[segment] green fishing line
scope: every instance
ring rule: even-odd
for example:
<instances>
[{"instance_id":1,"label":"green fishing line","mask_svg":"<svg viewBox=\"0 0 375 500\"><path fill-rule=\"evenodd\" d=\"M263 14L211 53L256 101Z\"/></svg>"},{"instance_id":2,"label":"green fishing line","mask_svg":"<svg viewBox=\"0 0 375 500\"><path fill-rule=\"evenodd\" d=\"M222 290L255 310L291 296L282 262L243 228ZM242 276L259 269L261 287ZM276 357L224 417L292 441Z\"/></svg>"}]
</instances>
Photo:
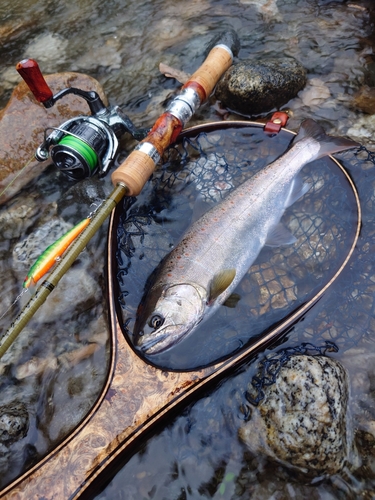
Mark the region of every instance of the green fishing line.
<instances>
[{"instance_id":1,"label":"green fishing line","mask_svg":"<svg viewBox=\"0 0 375 500\"><path fill-rule=\"evenodd\" d=\"M96 167L98 160L97 154L95 152L90 146L81 140L73 136L67 135L58 143L61 145L65 145L81 154L89 166L92 171Z\"/></svg>"}]
</instances>

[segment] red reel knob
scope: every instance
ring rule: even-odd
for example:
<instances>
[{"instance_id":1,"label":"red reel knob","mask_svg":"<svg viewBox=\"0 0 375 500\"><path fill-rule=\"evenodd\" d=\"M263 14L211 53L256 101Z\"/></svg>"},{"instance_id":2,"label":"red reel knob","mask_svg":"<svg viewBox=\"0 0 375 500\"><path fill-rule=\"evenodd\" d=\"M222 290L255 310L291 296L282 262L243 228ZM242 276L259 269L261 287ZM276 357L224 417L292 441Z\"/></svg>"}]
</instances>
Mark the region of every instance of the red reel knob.
<instances>
[{"instance_id":1,"label":"red reel knob","mask_svg":"<svg viewBox=\"0 0 375 500\"><path fill-rule=\"evenodd\" d=\"M33 59L24 59L16 65L16 69L21 76L24 80L35 97L37 101L42 103L49 108L48 103L53 97L53 93L46 82L41 72L37 62ZM54 104L52 101L50 105Z\"/></svg>"}]
</instances>

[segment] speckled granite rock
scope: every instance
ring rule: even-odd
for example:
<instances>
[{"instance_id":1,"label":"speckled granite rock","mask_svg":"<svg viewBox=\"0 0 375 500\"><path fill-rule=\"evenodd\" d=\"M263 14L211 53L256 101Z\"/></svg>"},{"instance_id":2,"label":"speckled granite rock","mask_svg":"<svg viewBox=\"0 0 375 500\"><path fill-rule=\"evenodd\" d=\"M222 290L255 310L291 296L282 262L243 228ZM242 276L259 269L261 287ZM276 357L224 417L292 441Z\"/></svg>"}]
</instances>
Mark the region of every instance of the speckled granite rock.
<instances>
[{"instance_id":1,"label":"speckled granite rock","mask_svg":"<svg viewBox=\"0 0 375 500\"><path fill-rule=\"evenodd\" d=\"M294 355L281 369L274 384L265 388L265 397L258 407L254 407L250 420L243 425L239 432L240 437L252 452L264 455L298 471L313 477L328 474L334 474L343 468L349 453L350 443L347 430L348 379L346 371L338 361L323 356Z\"/></svg>"},{"instance_id":2,"label":"speckled granite rock","mask_svg":"<svg viewBox=\"0 0 375 500\"><path fill-rule=\"evenodd\" d=\"M228 108L240 114L250 116L266 112L280 107L296 96L306 83L306 71L295 59L291 58L271 59L264 61L249 61L239 63L230 67L216 87L215 96Z\"/></svg>"}]
</instances>

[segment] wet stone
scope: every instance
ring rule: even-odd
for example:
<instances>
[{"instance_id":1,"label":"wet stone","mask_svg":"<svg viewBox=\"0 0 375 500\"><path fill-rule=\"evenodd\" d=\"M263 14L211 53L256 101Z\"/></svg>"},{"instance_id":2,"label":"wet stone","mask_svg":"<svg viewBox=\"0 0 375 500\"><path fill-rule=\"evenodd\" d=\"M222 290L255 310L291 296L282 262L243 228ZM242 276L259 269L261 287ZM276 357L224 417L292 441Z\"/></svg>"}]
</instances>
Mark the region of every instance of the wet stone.
<instances>
[{"instance_id":1,"label":"wet stone","mask_svg":"<svg viewBox=\"0 0 375 500\"><path fill-rule=\"evenodd\" d=\"M306 71L300 63L291 57L283 59L271 59L264 61L249 61L236 64L229 68L217 86L215 96L228 108L242 115L251 116L267 112L273 109L278 109L296 96L306 83Z\"/></svg>"},{"instance_id":2,"label":"wet stone","mask_svg":"<svg viewBox=\"0 0 375 500\"><path fill-rule=\"evenodd\" d=\"M0 407L0 444L7 446L25 437L27 433L29 425L29 416L25 405L20 402L13 402Z\"/></svg>"},{"instance_id":3,"label":"wet stone","mask_svg":"<svg viewBox=\"0 0 375 500\"><path fill-rule=\"evenodd\" d=\"M347 430L347 424L349 420L347 407L349 391L347 372L338 361L322 356L295 355L290 357L286 364L281 367L274 384L264 387L265 396L258 407L252 407L251 418L240 428L239 435L241 439L253 453L265 456L307 476L316 477L328 474L334 474L341 470L348 459L351 445L351 440ZM254 390L249 383L249 393Z\"/></svg>"}]
</instances>

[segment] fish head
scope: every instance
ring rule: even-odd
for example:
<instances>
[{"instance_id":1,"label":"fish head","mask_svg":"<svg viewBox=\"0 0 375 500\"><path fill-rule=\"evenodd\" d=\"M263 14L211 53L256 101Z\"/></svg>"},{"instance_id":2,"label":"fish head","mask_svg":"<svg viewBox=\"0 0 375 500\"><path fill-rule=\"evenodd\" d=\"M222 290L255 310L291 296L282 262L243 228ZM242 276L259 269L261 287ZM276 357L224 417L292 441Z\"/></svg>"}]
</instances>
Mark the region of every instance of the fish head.
<instances>
[{"instance_id":1,"label":"fish head","mask_svg":"<svg viewBox=\"0 0 375 500\"><path fill-rule=\"evenodd\" d=\"M169 349L180 341L193 330L196 325L203 319L204 311L206 302L204 298L204 290L196 284L181 283L180 284L164 285L150 291L140 305L137 312L137 316L134 331L134 342L137 348L147 355L158 354Z\"/></svg>"}]
</instances>

